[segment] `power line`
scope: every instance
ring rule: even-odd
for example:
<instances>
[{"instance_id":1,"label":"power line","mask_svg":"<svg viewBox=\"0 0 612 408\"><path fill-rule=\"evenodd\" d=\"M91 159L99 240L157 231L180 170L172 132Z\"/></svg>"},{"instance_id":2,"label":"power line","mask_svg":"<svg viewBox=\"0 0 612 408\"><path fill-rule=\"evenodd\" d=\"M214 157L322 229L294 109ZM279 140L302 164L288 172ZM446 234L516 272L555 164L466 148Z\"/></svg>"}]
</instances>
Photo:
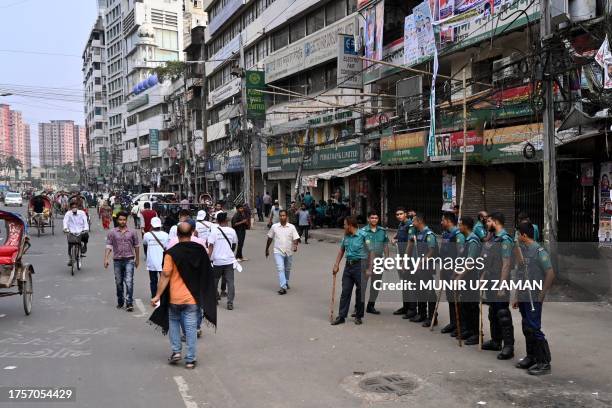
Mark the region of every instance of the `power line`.
<instances>
[{"instance_id":1,"label":"power line","mask_svg":"<svg viewBox=\"0 0 612 408\"><path fill-rule=\"evenodd\" d=\"M6 53L23 54L43 55L52 56L66 57L73 58L77 58L81 59L83 57L78 55L72 54L59 53L42 51L19 50L9 49L0 49L0 52ZM0 9L2 8L1 6Z\"/></svg>"}]
</instances>

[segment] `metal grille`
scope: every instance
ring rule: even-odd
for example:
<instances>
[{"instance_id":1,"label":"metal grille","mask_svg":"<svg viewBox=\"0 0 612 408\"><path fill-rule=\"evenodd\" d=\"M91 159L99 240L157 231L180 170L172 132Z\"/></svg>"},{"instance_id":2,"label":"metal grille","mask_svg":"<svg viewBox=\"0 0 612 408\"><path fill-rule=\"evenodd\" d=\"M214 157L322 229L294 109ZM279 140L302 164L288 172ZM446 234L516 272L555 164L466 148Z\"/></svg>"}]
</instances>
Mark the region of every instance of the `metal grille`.
<instances>
[{"instance_id":1,"label":"metal grille","mask_svg":"<svg viewBox=\"0 0 612 408\"><path fill-rule=\"evenodd\" d=\"M364 379L359 384L360 388L368 392L385 393L393 393L399 395L409 394L417 388L417 383L398 374L388 374Z\"/></svg>"}]
</instances>

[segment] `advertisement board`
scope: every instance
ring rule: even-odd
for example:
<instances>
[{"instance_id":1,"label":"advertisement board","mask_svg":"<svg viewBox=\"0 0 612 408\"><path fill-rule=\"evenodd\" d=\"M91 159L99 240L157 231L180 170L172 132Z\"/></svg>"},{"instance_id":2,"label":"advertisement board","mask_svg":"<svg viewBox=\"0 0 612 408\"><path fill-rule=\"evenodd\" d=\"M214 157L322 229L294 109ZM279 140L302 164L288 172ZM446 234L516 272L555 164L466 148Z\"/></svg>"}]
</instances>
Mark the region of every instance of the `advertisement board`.
<instances>
[{"instance_id":1,"label":"advertisement board","mask_svg":"<svg viewBox=\"0 0 612 408\"><path fill-rule=\"evenodd\" d=\"M337 83L337 87L341 88L360 89L362 88L362 73L363 61L359 58L355 49L354 35L343 34L339 34L338 47Z\"/></svg>"},{"instance_id":2,"label":"advertisement board","mask_svg":"<svg viewBox=\"0 0 612 408\"><path fill-rule=\"evenodd\" d=\"M316 149L309 158L305 159L303 169L324 169L345 167L360 161L360 145L358 144L340 146ZM268 171L292 171L297 170L302 156L302 150L297 148L289 150L287 149L277 149L269 146L267 153L267 161Z\"/></svg>"},{"instance_id":3,"label":"advertisement board","mask_svg":"<svg viewBox=\"0 0 612 408\"><path fill-rule=\"evenodd\" d=\"M264 71L254 71L246 70L246 77L247 111L247 117L251 119L265 119L266 109L264 98L264 93L260 91L265 90L265 78Z\"/></svg>"},{"instance_id":4,"label":"advertisement board","mask_svg":"<svg viewBox=\"0 0 612 408\"><path fill-rule=\"evenodd\" d=\"M157 129L150 129L149 132L149 151L151 156L158 156L159 154L159 130Z\"/></svg>"},{"instance_id":5,"label":"advertisement board","mask_svg":"<svg viewBox=\"0 0 612 408\"><path fill-rule=\"evenodd\" d=\"M415 162L420 162L424 160L424 149L426 132L420 132L397 134L388 136L384 136L380 138L381 164L397 164Z\"/></svg>"}]
</instances>

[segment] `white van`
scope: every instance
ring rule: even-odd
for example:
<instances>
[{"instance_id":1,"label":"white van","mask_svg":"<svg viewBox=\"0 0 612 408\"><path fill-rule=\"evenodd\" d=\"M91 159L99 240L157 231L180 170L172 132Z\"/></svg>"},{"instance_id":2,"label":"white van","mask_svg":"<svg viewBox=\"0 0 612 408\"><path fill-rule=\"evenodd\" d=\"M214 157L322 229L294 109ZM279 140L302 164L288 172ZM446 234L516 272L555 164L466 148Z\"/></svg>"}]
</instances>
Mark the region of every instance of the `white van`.
<instances>
[{"instance_id":1,"label":"white van","mask_svg":"<svg viewBox=\"0 0 612 408\"><path fill-rule=\"evenodd\" d=\"M140 194L133 198L132 202L132 206L138 206L139 210L144 210L144 203L147 202L151 203L151 208L153 208L153 203L158 201L162 198L166 199L170 199L175 197L175 193L152 192L154 193L144 193Z\"/></svg>"}]
</instances>

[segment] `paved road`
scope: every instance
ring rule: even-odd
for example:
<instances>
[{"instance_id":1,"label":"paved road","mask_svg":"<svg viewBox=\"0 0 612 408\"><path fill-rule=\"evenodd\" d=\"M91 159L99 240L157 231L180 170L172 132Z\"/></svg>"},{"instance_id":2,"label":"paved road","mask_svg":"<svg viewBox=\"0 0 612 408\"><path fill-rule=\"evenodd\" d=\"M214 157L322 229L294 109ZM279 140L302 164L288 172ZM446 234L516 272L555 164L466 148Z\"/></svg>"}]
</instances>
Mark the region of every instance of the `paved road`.
<instances>
[{"instance_id":1,"label":"paved road","mask_svg":"<svg viewBox=\"0 0 612 408\"><path fill-rule=\"evenodd\" d=\"M553 355L553 375L535 379L514 368L512 362L499 362L491 352L478 352L473 346L460 348L448 337L390 315L398 303L391 298L380 304L381 316L367 316L364 325L331 327L327 321L331 278L330 269L337 246L317 241L302 247L296 257L291 292L279 297L272 260L263 258L264 232L256 229L248 233L245 254L251 259L244 264L245 271L237 277L237 295L234 312L220 308L218 332L207 329L199 344L199 366L193 371L167 365L168 339L148 325L148 276L142 266L136 273L135 297L142 301L133 314L115 309L113 273L102 268L104 234L95 215L89 252L82 271L72 278L66 265L66 245L64 235L33 237L27 260L35 266L33 314L25 317L19 297L0 299L0 383L4 386L76 386L77 403L45 405L24 403L16 406L123 407L330 407L482 406L499 407L603 407L612 404L611 352L607 345L612 335L611 306L598 304L551 304L546 308L544 320ZM400 374L406 379L405 395L365 393L358 383L379 374ZM515 317L518 354L522 355L523 345L517 313ZM447 319L442 305L441 321Z\"/></svg>"}]
</instances>

